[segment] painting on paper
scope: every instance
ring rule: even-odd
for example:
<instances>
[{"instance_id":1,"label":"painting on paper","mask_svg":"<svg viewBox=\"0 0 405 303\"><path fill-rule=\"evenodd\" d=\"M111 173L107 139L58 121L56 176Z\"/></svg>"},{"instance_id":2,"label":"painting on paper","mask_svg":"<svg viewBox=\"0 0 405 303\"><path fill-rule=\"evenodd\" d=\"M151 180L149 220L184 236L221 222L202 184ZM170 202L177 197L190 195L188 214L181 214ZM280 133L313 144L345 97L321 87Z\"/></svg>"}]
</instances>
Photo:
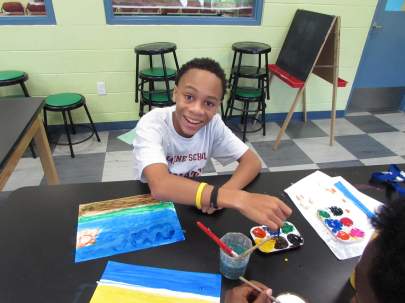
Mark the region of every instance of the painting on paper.
<instances>
[{"instance_id":1,"label":"painting on paper","mask_svg":"<svg viewBox=\"0 0 405 303\"><path fill-rule=\"evenodd\" d=\"M154 303L160 302L171 303L220 303L221 277L219 274L215 274L181 271L157 268L144 266L132 265L109 261L90 302L91 303L108 303L112 302L129 303L139 303L143 302Z\"/></svg>"},{"instance_id":2,"label":"painting on paper","mask_svg":"<svg viewBox=\"0 0 405 303\"><path fill-rule=\"evenodd\" d=\"M79 205L79 212L77 233L75 262L79 262L124 253L130 252L184 240L184 235L181 228L173 203L157 201L149 195L139 195L130 197L83 204Z\"/></svg>"}]
</instances>

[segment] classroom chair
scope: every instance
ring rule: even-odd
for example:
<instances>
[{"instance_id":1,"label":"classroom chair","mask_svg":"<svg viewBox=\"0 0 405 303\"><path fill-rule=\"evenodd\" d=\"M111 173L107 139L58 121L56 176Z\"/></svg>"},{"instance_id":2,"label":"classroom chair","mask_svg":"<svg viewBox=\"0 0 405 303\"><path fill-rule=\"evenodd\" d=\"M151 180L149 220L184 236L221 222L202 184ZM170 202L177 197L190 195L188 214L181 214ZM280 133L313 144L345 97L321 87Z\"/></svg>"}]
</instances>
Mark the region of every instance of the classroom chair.
<instances>
[{"instance_id":1,"label":"classroom chair","mask_svg":"<svg viewBox=\"0 0 405 303\"><path fill-rule=\"evenodd\" d=\"M68 142L67 144L65 143L55 142L55 144L63 145L69 145L70 153L72 158L76 157L73 150L73 145L81 143L91 138L95 133L98 143L100 140L98 133L94 124L87 106L85 97L83 95L75 93L58 93L60 94L49 95L45 100L45 105L43 109L45 129L48 135L49 133L48 128L47 115L47 111L60 112L62 113L64 123L64 127ZM83 106L87 116L90 122L90 126L82 125L80 126L88 127L91 131L89 136L81 140L74 142L72 142L66 116L66 112L68 115L72 134L76 134L76 128L71 115L71 111L78 108Z\"/></svg>"},{"instance_id":2,"label":"classroom chair","mask_svg":"<svg viewBox=\"0 0 405 303\"><path fill-rule=\"evenodd\" d=\"M4 15L25 15L25 11L23 5L19 2L3 2L1 10Z\"/></svg>"},{"instance_id":3,"label":"classroom chair","mask_svg":"<svg viewBox=\"0 0 405 303\"><path fill-rule=\"evenodd\" d=\"M234 55L228 85L231 89L225 112L223 115L225 121L229 122L231 128L242 132L242 138L245 143L246 139L246 134L252 132L263 131L263 137L266 133L266 121L265 116L266 98L269 98L268 84L269 79L268 72L268 55L272 48L267 44L256 42L237 42L232 45ZM242 59L243 55L248 55L258 57L249 59L257 59L257 65L242 65ZM234 124L233 110L240 111L240 119L243 129L239 127L234 128ZM240 79L245 79L256 84L255 86L244 86L240 84ZM249 119L253 122L253 128L248 131L247 126ZM242 102L242 107L236 106L235 101ZM256 109L251 109L251 103L256 104ZM256 122L260 122L259 127L254 127ZM265 61L263 67L262 56L264 54Z\"/></svg>"},{"instance_id":4,"label":"classroom chair","mask_svg":"<svg viewBox=\"0 0 405 303\"><path fill-rule=\"evenodd\" d=\"M23 91L25 97L30 97L29 93L26 87L24 82L28 80L28 74L22 71L11 70L8 70L4 71L0 71L0 87L7 86L16 85L20 85ZM29 147L33 158L36 158L36 154L32 142L30 142Z\"/></svg>"},{"instance_id":5,"label":"classroom chair","mask_svg":"<svg viewBox=\"0 0 405 303\"><path fill-rule=\"evenodd\" d=\"M28 4L27 2L26 9L27 15L46 15L46 11L45 4L42 2L35 3L33 2L29 2Z\"/></svg>"},{"instance_id":6,"label":"classroom chair","mask_svg":"<svg viewBox=\"0 0 405 303\"><path fill-rule=\"evenodd\" d=\"M135 91L135 102L140 102L139 111L139 117L142 117L144 113L144 105L148 106L149 112L153 107L163 107L173 105L172 95L173 91L172 86L170 83L175 81L179 67L176 54L176 44L168 42L157 42L153 43L143 44L135 47L136 60ZM165 55L172 53L175 65L175 68L171 68L167 67L166 62ZM147 56L149 60L149 68L140 69L140 56ZM161 65L159 66L154 65L153 56L160 57Z\"/></svg>"}]
</instances>

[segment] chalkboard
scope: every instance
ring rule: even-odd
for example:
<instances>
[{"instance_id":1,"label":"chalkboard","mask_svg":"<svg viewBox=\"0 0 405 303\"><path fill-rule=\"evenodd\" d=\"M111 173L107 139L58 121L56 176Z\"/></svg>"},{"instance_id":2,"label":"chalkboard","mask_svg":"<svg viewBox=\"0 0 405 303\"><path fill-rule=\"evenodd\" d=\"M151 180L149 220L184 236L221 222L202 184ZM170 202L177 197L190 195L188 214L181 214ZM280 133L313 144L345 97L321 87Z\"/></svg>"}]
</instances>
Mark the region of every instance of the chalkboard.
<instances>
[{"instance_id":1,"label":"chalkboard","mask_svg":"<svg viewBox=\"0 0 405 303\"><path fill-rule=\"evenodd\" d=\"M284 70L291 75L305 82L310 73L319 52L332 27L335 16L328 15L304 10L297 10L277 60L276 65Z\"/></svg>"}]
</instances>

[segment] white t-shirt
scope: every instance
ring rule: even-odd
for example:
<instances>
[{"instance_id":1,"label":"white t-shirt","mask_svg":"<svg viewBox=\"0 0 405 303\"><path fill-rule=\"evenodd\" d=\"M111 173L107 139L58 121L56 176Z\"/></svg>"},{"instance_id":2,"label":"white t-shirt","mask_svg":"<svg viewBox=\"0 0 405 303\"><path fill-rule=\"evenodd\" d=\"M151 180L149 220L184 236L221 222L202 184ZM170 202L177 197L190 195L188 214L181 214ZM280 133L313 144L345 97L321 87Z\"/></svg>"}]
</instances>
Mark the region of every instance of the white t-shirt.
<instances>
[{"instance_id":1,"label":"white t-shirt","mask_svg":"<svg viewBox=\"0 0 405 303\"><path fill-rule=\"evenodd\" d=\"M248 150L248 146L244 143L236 136L232 132L224 123L219 114L216 114L211 121L190 138L186 138L178 134L173 125L172 115L175 110L175 104L174 106L162 108L156 108L144 115L139 121L135 129L135 138L133 142L134 168L136 180L146 181L142 173L144 168L152 164L159 163L166 164L170 173L181 176L190 177L195 177L201 175L202 171L208 160L212 157L219 161L223 166L237 160Z\"/></svg>"}]
</instances>

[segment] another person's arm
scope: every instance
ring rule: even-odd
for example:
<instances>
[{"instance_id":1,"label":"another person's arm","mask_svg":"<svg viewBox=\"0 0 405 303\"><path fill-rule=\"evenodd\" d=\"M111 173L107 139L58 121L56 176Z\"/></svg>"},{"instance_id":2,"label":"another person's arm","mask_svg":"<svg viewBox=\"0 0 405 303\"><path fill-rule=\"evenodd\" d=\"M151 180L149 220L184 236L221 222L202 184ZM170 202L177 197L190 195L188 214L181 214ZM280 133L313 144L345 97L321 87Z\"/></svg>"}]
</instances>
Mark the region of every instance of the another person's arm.
<instances>
[{"instance_id":1,"label":"another person's arm","mask_svg":"<svg viewBox=\"0 0 405 303\"><path fill-rule=\"evenodd\" d=\"M268 288L264 285L256 281L251 281L256 285L264 290L260 293L247 284L244 284L227 291L225 298L225 303L250 303L248 302L257 303L270 303L271 301L270 297L272 294L272 290Z\"/></svg>"}]
</instances>

